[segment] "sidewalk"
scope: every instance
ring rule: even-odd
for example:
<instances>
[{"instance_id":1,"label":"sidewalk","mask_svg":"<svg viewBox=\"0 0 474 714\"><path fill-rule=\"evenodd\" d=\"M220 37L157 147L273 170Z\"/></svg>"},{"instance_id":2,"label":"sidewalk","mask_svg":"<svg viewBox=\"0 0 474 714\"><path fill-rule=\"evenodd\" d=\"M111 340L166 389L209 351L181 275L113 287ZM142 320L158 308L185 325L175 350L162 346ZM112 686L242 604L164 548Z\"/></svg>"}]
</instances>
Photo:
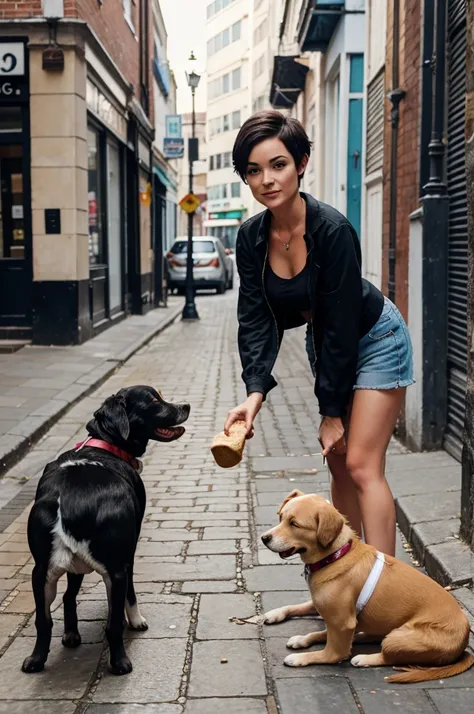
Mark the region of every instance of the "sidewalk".
<instances>
[{"instance_id":1,"label":"sidewalk","mask_svg":"<svg viewBox=\"0 0 474 714\"><path fill-rule=\"evenodd\" d=\"M62 347L49 347L27 346L13 354L0 354L0 475L33 443L48 429L69 406L85 396L154 336L176 318L183 306L183 299L170 297L168 308L156 309L143 316L134 315L127 318L80 346Z\"/></svg>"},{"instance_id":2,"label":"sidewalk","mask_svg":"<svg viewBox=\"0 0 474 714\"><path fill-rule=\"evenodd\" d=\"M285 339L276 372L280 387L273 391L260 415L255 438L249 443L243 463L229 472L216 467L208 448L212 435L221 429L227 410L244 396L235 339L235 293L198 298L199 323L175 322L138 352L88 396L69 409L19 464L5 474L5 487L30 479L2 509L8 522L0 539L0 714L188 714L325 714L338 710L347 714L453 714L471 714L474 671L445 681L395 687L384 682L384 668L358 670L348 664L294 669L283 667L287 637L321 627L321 621L295 620L270 627L235 624L232 617L245 617L307 596L300 563L284 562L261 546L259 537L266 525L275 523L279 500L294 488L328 493L328 475L317 455L317 410L300 335ZM32 649L34 633L30 576L32 565L26 541L27 505L33 496L38 474L53 451L62 451L85 435L84 424L103 399L121 387L138 383L151 383L172 400L188 399L193 407L184 438L172 444L152 444L143 462L148 504L136 561L136 591L150 629L144 633L126 633L127 647L135 669L130 675L118 679L108 673L103 639L106 593L99 576L87 576L78 599L82 645L77 651L62 648L61 598L57 598L51 653L44 673L24 676L20 670L22 660ZM430 512L420 504L422 495L429 501L436 486L435 516L439 521L454 513L455 497L449 508L444 506L443 477L433 480L433 464L445 475L454 465L445 454L410 455L394 441L388 462L389 476L402 512L423 520ZM452 591L469 610L474 624L473 595L467 587ZM457 463L449 482L454 488L459 468ZM399 556L409 557L399 540Z\"/></svg>"}]
</instances>

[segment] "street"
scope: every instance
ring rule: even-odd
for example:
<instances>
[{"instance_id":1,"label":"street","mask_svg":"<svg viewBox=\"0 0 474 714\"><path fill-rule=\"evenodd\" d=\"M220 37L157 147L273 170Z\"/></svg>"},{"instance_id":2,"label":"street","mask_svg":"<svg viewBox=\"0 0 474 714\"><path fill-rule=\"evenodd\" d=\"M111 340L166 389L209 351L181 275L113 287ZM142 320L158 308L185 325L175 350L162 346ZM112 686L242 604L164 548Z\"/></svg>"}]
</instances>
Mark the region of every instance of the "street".
<instances>
[{"instance_id":1,"label":"street","mask_svg":"<svg viewBox=\"0 0 474 714\"><path fill-rule=\"evenodd\" d=\"M319 458L317 405L300 329L286 335L275 372L279 386L271 394L258 419L256 433L238 467L227 471L217 468L209 449L213 435L222 428L227 411L244 396L236 343L236 290L221 296L198 296L199 323L174 322L121 366L100 387L73 406L3 480L30 478L44 466L48 450L64 451L85 436L84 424L104 398L126 385L151 384L171 401L190 401L191 413L184 438L172 444L151 443L144 459L143 477L147 492L147 508L135 564L135 580L138 599L150 629L142 633L126 632L126 647L135 668L129 676L115 677L108 673L104 629L107 601L103 582L97 574L86 576L78 601L82 644L76 651L62 648L62 602L59 594L55 602L53 643L44 673L24 675L19 668L34 643L34 605L30 582L32 565L26 538L27 507L0 533L0 714L235 714L326 714L335 710L350 714L434 714L468 714L473 710L474 670L445 681L411 685L386 685L384 669L355 669L349 664L296 669L283 667L288 637L315 629L311 618L263 627L257 622L238 624L234 619L248 618L272 608L308 599L299 558L285 563L261 545L260 534L276 521L277 506L293 487L328 495L328 475ZM388 465L393 485L412 456L394 441L390 448ZM472 592L461 586L459 600L472 606ZM448 470L450 463L437 454L437 465ZM399 557L410 559L399 537ZM367 644L354 651L374 651ZM7 502L2 510L14 514ZM64 577L58 590L65 591Z\"/></svg>"}]
</instances>

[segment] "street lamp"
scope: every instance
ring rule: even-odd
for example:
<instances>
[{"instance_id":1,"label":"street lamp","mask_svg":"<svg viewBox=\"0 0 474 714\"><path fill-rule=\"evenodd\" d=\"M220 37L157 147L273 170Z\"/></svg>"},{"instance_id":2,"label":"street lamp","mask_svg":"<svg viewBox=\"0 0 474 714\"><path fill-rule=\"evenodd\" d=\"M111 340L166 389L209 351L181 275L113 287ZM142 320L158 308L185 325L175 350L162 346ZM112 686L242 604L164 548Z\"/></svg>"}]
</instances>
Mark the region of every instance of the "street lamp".
<instances>
[{"instance_id":1,"label":"street lamp","mask_svg":"<svg viewBox=\"0 0 474 714\"><path fill-rule=\"evenodd\" d=\"M195 295L193 275L193 227L194 211L188 213L188 236L187 253L186 272L185 303L182 315L182 320L195 320L199 319L195 303ZM189 194L193 194L193 161L198 159L197 142L195 135L195 92L198 86L201 76L193 70L186 72L186 77L188 85L191 89L192 97L192 130L191 137L188 141L189 179ZM192 51L189 60L190 62L197 61Z\"/></svg>"}]
</instances>

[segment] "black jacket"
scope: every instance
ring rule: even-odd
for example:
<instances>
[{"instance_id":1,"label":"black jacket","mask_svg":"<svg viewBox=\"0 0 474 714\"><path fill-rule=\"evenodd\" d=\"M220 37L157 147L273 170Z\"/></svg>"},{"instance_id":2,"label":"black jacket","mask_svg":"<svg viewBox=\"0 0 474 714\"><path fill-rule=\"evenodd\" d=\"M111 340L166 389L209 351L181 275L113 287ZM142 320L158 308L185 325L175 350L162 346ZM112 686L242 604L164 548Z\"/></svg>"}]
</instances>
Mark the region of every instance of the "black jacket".
<instances>
[{"instance_id":1,"label":"black jacket","mask_svg":"<svg viewBox=\"0 0 474 714\"><path fill-rule=\"evenodd\" d=\"M328 416L344 416L355 383L359 341L376 323L383 309L384 297L377 288L361 277L361 254L359 240L353 227L337 210L302 193L307 205L305 240L307 244L310 273L308 285L316 365L315 393L319 402L320 414ZM268 210L247 220L239 229L236 246L236 258L240 281L238 308L238 344L243 369L242 376L248 392L261 392L265 396L277 384L271 373L278 354L285 327L281 318L275 315L266 297L264 285L264 274L268 253L268 242L271 214Z\"/></svg>"}]
</instances>

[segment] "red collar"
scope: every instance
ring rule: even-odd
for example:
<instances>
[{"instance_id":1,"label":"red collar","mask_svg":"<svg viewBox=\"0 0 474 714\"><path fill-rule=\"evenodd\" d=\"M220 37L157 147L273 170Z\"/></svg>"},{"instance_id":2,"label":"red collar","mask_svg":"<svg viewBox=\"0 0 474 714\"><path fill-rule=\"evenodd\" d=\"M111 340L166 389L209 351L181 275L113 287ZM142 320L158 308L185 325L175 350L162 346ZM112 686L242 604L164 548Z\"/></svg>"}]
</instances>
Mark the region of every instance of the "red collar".
<instances>
[{"instance_id":1,"label":"red collar","mask_svg":"<svg viewBox=\"0 0 474 714\"><path fill-rule=\"evenodd\" d=\"M91 437L89 437L82 442L78 442L73 449L77 452L85 446L92 447L104 450L114 454L131 465L136 471L140 472L140 462L132 455L118 447L111 444L103 440L96 439Z\"/></svg>"},{"instance_id":2,"label":"red collar","mask_svg":"<svg viewBox=\"0 0 474 714\"><path fill-rule=\"evenodd\" d=\"M343 557L351 549L352 543L352 539L336 551L319 561L315 563L307 564L305 566L305 576L308 577L312 573L320 570L330 564Z\"/></svg>"}]
</instances>

